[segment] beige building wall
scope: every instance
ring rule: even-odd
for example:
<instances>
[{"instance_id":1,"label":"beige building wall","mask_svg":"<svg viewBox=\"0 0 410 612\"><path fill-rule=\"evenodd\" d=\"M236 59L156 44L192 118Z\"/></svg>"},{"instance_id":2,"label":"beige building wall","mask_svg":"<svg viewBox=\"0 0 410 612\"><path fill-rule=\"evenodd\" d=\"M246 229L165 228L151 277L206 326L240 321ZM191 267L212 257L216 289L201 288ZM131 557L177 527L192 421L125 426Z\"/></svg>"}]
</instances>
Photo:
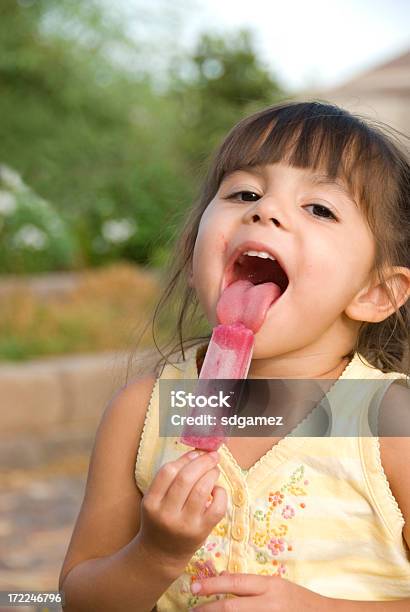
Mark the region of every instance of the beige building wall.
<instances>
[{"instance_id":1,"label":"beige building wall","mask_svg":"<svg viewBox=\"0 0 410 612\"><path fill-rule=\"evenodd\" d=\"M316 90L306 90L298 95L298 99L314 98L337 104L353 113L362 115L366 118L384 123L409 136L410 130L410 50L376 67L357 76L343 84L333 88Z\"/></svg>"}]
</instances>

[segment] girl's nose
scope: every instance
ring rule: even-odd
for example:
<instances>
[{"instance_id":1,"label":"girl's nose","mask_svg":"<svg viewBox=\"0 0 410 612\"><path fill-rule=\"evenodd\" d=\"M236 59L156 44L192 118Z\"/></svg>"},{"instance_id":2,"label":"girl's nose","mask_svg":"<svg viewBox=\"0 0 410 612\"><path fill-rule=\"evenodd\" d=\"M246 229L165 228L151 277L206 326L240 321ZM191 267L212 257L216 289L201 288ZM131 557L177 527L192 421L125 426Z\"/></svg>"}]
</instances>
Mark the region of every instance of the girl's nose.
<instances>
[{"instance_id":1,"label":"girl's nose","mask_svg":"<svg viewBox=\"0 0 410 612\"><path fill-rule=\"evenodd\" d=\"M249 224L254 223L273 224L277 227L286 227L285 215L279 208L272 198L268 198L264 197L257 201L254 206L248 209L245 213L244 218L245 222Z\"/></svg>"},{"instance_id":2,"label":"girl's nose","mask_svg":"<svg viewBox=\"0 0 410 612\"><path fill-rule=\"evenodd\" d=\"M252 216L252 220L253 222L257 222L262 220L261 216L257 213L254 213ZM272 221L274 225L278 227L282 225L281 224L279 220L277 218L273 217L268 220L271 221Z\"/></svg>"}]
</instances>

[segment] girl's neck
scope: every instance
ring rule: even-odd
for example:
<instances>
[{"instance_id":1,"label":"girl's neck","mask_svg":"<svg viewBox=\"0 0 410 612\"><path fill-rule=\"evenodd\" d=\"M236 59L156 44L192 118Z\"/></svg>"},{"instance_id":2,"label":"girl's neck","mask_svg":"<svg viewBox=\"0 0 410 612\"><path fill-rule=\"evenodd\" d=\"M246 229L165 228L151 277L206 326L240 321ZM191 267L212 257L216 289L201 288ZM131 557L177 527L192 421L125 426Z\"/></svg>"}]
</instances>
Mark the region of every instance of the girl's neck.
<instances>
[{"instance_id":1,"label":"girl's neck","mask_svg":"<svg viewBox=\"0 0 410 612\"><path fill-rule=\"evenodd\" d=\"M253 360L249 369L248 378L258 379L259 378L284 378L315 379L338 379L346 368L351 359L348 357L334 356L329 369L329 361L327 360L326 368L321 362L314 365L308 363L307 360L298 360L298 365L295 372L295 360L282 361L275 364L274 371L272 375L272 365L271 360ZM197 354L197 371L199 376L206 352L206 346Z\"/></svg>"},{"instance_id":2,"label":"girl's neck","mask_svg":"<svg viewBox=\"0 0 410 612\"><path fill-rule=\"evenodd\" d=\"M350 361L349 357L342 357L334 356L332 360L326 359L326 365L321 359L314 363L310 360L305 359L295 360L283 360L272 364L272 360L260 359L256 359L252 361L249 371L248 378L290 378L313 379L338 379L345 369Z\"/></svg>"}]
</instances>

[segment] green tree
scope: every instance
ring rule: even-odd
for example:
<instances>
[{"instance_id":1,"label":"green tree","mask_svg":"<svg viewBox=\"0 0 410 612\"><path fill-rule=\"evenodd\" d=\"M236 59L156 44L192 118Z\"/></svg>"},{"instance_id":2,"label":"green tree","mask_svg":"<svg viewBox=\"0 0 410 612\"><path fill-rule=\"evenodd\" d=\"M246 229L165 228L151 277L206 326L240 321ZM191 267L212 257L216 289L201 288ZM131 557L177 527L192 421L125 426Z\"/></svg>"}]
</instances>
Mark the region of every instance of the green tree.
<instances>
[{"instance_id":1,"label":"green tree","mask_svg":"<svg viewBox=\"0 0 410 612\"><path fill-rule=\"evenodd\" d=\"M279 98L281 93L274 79L258 58L251 35L245 31L232 38L203 34L192 54L178 47L178 33L182 17L189 18L190 7L182 0L171 3L163 0L148 5L144 0L133 0L132 5L97 0L3 0L0 5L0 161L15 168L34 191L51 203L76 237L80 253L75 259L78 268L125 258L142 263L162 261L190 202L197 191L198 172L209 153L232 125L244 115ZM130 13L130 19L125 19L124 6Z\"/></svg>"},{"instance_id":2,"label":"green tree","mask_svg":"<svg viewBox=\"0 0 410 612\"><path fill-rule=\"evenodd\" d=\"M264 106L272 104L283 98L285 94L268 68L263 65L254 47L253 35L251 31L244 29L230 36L203 33L191 58L184 62L174 62L171 68L173 78L172 95L180 104L179 122L180 144L185 157L193 168L200 167L227 132L238 120Z\"/></svg>"},{"instance_id":3,"label":"green tree","mask_svg":"<svg viewBox=\"0 0 410 612\"><path fill-rule=\"evenodd\" d=\"M170 151L163 136L168 119L173 120L147 73L135 67L142 65L142 48L127 34L124 22L99 1L61 0L4 0L0 7L0 161L16 168L35 191L52 202L74 230L81 248L81 257L77 259L78 266L93 265L124 257L144 263L149 260L156 242L168 240L173 229L164 219L170 218L173 206L178 206L184 186L176 174L175 153Z\"/></svg>"}]
</instances>

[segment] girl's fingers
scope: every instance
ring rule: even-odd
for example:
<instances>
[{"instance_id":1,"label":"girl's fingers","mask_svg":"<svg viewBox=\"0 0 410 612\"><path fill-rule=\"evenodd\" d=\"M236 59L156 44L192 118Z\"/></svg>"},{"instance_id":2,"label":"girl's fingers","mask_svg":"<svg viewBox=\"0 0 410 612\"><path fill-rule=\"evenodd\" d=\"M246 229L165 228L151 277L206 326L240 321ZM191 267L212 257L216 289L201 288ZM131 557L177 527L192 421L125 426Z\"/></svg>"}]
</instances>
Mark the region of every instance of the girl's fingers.
<instances>
[{"instance_id":1,"label":"girl's fingers","mask_svg":"<svg viewBox=\"0 0 410 612\"><path fill-rule=\"evenodd\" d=\"M221 575L204 579L205 580L195 581L191 587L192 592L201 596L206 596L216 594L231 594L239 596L254 596L263 594L266 590L268 577L251 574L234 574ZM200 586L200 590L193 590Z\"/></svg>"},{"instance_id":2,"label":"girl's fingers","mask_svg":"<svg viewBox=\"0 0 410 612\"><path fill-rule=\"evenodd\" d=\"M213 526L217 524L222 518L225 515L227 506L227 495L226 491L223 487L219 486L214 486L212 493L212 500L210 504L206 509L203 515L204 519L209 522L209 524Z\"/></svg>"},{"instance_id":3,"label":"girl's fingers","mask_svg":"<svg viewBox=\"0 0 410 612\"><path fill-rule=\"evenodd\" d=\"M174 479L181 469L206 451L199 451L193 449L180 456L177 460L164 464L157 473L149 489L149 494L151 498L157 498L158 500L162 500Z\"/></svg>"},{"instance_id":4,"label":"girl's fingers","mask_svg":"<svg viewBox=\"0 0 410 612\"><path fill-rule=\"evenodd\" d=\"M248 612L251 610L268 610L264 601L259 601L260 598L256 597L246 597L242 598L235 598L234 607L229 608L237 612ZM221 610L227 610L226 604L222 601L214 601L214 602L201 605L189 609L190 612L221 612Z\"/></svg>"},{"instance_id":5,"label":"girl's fingers","mask_svg":"<svg viewBox=\"0 0 410 612\"><path fill-rule=\"evenodd\" d=\"M205 510L207 501L214 487L215 483L219 477L220 472L217 466L215 466L208 471L195 483L190 492L183 507L183 511L186 511L188 515L201 515Z\"/></svg>"},{"instance_id":6,"label":"girl's fingers","mask_svg":"<svg viewBox=\"0 0 410 612\"><path fill-rule=\"evenodd\" d=\"M190 494L192 489L199 479L207 472L213 469L216 465L219 457L217 453L214 454L206 452L197 458L184 465L179 471L173 480L163 500L164 512L167 506L170 511L175 512L176 509L181 510Z\"/></svg>"}]
</instances>

